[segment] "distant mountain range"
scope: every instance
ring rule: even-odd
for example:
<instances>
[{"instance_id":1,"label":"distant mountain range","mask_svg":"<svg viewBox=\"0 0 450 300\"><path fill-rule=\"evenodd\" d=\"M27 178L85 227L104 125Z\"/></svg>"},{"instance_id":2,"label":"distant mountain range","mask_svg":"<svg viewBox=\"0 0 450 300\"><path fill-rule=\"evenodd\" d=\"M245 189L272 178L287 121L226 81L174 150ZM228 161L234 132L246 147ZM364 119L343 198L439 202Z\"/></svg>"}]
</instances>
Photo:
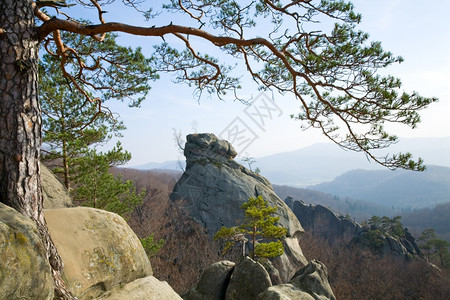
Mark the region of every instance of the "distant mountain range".
<instances>
[{"instance_id":1,"label":"distant mountain range","mask_svg":"<svg viewBox=\"0 0 450 300\"><path fill-rule=\"evenodd\" d=\"M363 200L357 200L347 197L340 197L326 193L310 189L300 188L288 186L273 185L274 190L281 199L286 200L289 196L294 200L298 200L310 204L319 204L332 210L341 215L348 215L357 222L370 219L374 215L392 217L401 213L397 210L393 210L390 208Z\"/></svg>"},{"instance_id":2,"label":"distant mountain range","mask_svg":"<svg viewBox=\"0 0 450 300\"><path fill-rule=\"evenodd\" d=\"M351 151L346 151L334 144L330 143L320 143L293 151L280 153L254 159L257 161L252 165L253 169L257 167L261 170L261 174L267 178L274 184L302 187L314 185L332 180L338 176L355 169L376 170L386 170L374 162L369 162L366 158L364 154ZM450 137L445 137L441 138L425 138L401 139L400 142L380 152L380 156L389 153L410 152L416 157L422 157L427 165L434 165L450 167ZM180 170L179 161L168 161L161 163L156 163L152 162L141 166L133 167L137 169L171 169Z\"/></svg>"},{"instance_id":3,"label":"distant mountain range","mask_svg":"<svg viewBox=\"0 0 450 300\"><path fill-rule=\"evenodd\" d=\"M180 163L184 169L185 162L183 161L179 161L173 160L175 161L155 162L150 162L146 164L143 165L130 167L131 168L141 170L145 170L162 169L177 170L181 170Z\"/></svg>"},{"instance_id":4,"label":"distant mountain range","mask_svg":"<svg viewBox=\"0 0 450 300\"><path fill-rule=\"evenodd\" d=\"M256 159L256 164L261 170L261 174L269 179L272 183L302 187L313 185L332 180L338 176L348 171L357 169L374 170L386 170L375 162L369 162L364 154L351 151L346 151L334 144L328 143L317 144L294 151L277 154ZM412 153L416 157L422 157L427 165L436 165L450 167L450 137L444 138L428 138L402 139L399 143L379 152L379 156L385 155L389 153L408 152Z\"/></svg>"},{"instance_id":5,"label":"distant mountain range","mask_svg":"<svg viewBox=\"0 0 450 300\"><path fill-rule=\"evenodd\" d=\"M415 172L403 170L390 171L388 170L354 170L347 172L332 181L308 187L310 189L342 197L348 197L357 200L362 200L366 201L397 210L409 210L429 207L430 208L442 203L450 202L450 167L428 166L424 172Z\"/></svg>"}]
</instances>

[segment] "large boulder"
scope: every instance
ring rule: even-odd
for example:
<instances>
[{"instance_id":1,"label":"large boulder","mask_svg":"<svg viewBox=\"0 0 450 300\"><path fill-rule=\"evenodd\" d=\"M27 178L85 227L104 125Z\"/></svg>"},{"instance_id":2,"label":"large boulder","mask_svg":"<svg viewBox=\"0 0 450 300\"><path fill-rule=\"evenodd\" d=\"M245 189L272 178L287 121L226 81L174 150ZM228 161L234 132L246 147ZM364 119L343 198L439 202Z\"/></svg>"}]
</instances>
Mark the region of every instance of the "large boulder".
<instances>
[{"instance_id":1,"label":"large boulder","mask_svg":"<svg viewBox=\"0 0 450 300\"><path fill-rule=\"evenodd\" d=\"M272 284L267 271L260 263L246 257L232 269L233 263L226 261L213 264L204 272L198 285L184 296L183 299L188 300L230 300L241 299L252 300L256 299L261 300L289 300L293 299L304 300L334 300L336 299L329 284L327 269L321 262L314 260L298 271L289 282L272 286ZM208 282L208 285L201 288L199 286ZM220 278L226 278L226 280L215 280ZM207 276L211 276L214 279L208 279ZM221 292L226 288L226 293ZM228 279L231 273L231 279Z\"/></svg>"},{"instance_id":2,"label":"large boulder","mask_svg":"<svg viewBox=\"0 0 450 300\"><path fill-rule=\"evenodd\" d=\"M301 289L314 297L314 299L335 299L335 297L328 280L328 274L326 266L318 260L311 260L309 264L297 272L296 273L290 282L295 286Z\"/></svg>"},{"instance_id":3,"label":"large boulder","mask_svg":"<svg viewBox=\"0 0 450 300\"><path fill-rule=\"evenodd\" d=\"M56 208L73 207L73 202L68 193L65 187L61 184L52 171L48 169L45 165L41 163L40 166L42 186L44 202L44 208L49 209Z\"/></svg>"},{"instance_id":4,"label":"large boulder","mask_svg":"<svg viewBox=\"0 0 450 300\"><path fill-rule=\"evenodd\" d=\"M262 265L248 257L245 257L235 268L233 272L228 286L226 291L225 300L256 299L256 296L272 286L272 284L268 273Z\"/></svg>"},{"instance_id":5,"label":"large boulder","mask_svg":"<svg viewBox=\"0 0 450 300\"><path fill-rule=\"evenodd\" d=\"M237 225L235 221L244 219L244 214L240 207L249 198L261 195L270 205L278 208L276 213L280 218L279 224L287 229L287 237L284 241L285 249L285 254L273 261L274 266L278 269L282 280L287 281L301 267L307 264L299 245L299 237L304 231L298 220L289 208L275 193L269 181L263 177L247 169L232 159L238 154L229 142L218 139L214 134L188 134L184 152L186 159L186 169L182 176L177 183L171 195L171 201L183 208L191 218L202 225L211 237L223 226L231 227Z\"/></svg>"},{"instance_id":6,"label":"large boulder","mask_svg":"<svg viewBox=\"0 0 450 300\"><path fill-rule=\"evenodd\" d=\"M296 299L301 300L334 300L336 299L329 284L327 269L321 262L314 260L297 272L289 283L277 285L269 288L262 293L258 295L257 299L260 300Z\"/></svg>"},{"instance_id":7,"label":"large boulder","mask_svg":"<svg viewBox=\"0 0 450 300\"><path fill-rule=\"evenodd\" d=\"M70 291L80 299L91 299L99 296L115 287L124 285L138 279L152 275L152 269L148 258L138 238L123 219L116 214L96 209L84 207L53 209L45 210L45 216L51 236L65 265L63 273L63 277Z\"/></svg>"},{"instance_id":8,"label":"large boulder","mask_svg":"<svg viewBox=\"0 0 450 300\"><path fill-rule=\"evenodd\" d=\"M35 224L30 218L26 217L15 210L1 203L0 204L0 299L4 300L13 299L53 299L54 293L54 289L50 266L46 257L46 252Z\"/></svg>"},{"instance_id":9,"label":"large boulder","mask_svg":"<svg viewBox=\"0 0 450 300\"><path fill-rule=\"evenodd\" d=\"M235 263L230 261L223 261L217 262L209 266L202 274L200 280L196 286L189 291L184 295L183 294L183 299L188 300L223 300L225 297L226 290L235 267Z\"/></svg>"},{"instance_id":10,"label":"large boulder","mask_svg":"<svg viewBox=\"0 0 450 300\"><path fill-rule=\"evenodd\" d=\"M173 300L182 299L170 286L167 282L159 280L152 276L141 278L133 281L122 286L117 286L110 291L107 292L100 297L95 300Z\"/></svg>"},{"instance_id":11,"label":"large boulder","mask_svg":"<svg viewBox=\"0 0 450 300\"><path fill-rule=\"evenodd\" d=\"M53 280L50 265L48 262L45 249L35 224L30 218L26 217L12 208L0 202L0 299L53 299Z\"/></svg>"}]
</instances>

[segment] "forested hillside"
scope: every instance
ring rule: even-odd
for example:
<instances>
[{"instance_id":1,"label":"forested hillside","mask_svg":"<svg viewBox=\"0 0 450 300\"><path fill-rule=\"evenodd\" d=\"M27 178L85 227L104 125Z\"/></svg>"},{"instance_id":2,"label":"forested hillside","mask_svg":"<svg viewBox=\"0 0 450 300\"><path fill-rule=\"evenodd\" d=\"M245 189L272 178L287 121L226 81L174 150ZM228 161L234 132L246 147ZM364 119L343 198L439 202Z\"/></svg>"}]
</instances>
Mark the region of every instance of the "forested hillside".
<instances>
[{"instance_id":1,"label":"forested hillside","mask_svg":"<svg viewBox=\"0 0 450 300\"><path fill-rule=\"evenodd\" d=\"M416 210L402 215L404 225L410 229L414 233L419 233L423 230L429 228L433 228L436 232L436 234L439 238L444 239L450 242L450 202L447 203L439 204L435 207L431 209L427 208Z\"/></svg>"}]
</instances>

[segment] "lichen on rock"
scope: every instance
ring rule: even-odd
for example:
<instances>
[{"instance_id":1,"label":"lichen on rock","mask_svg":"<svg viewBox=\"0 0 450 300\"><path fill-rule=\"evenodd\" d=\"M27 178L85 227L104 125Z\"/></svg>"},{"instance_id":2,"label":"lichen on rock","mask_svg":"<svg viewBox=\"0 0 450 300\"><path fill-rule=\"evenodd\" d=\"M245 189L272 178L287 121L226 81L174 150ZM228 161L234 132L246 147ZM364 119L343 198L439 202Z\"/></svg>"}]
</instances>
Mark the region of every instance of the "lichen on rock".
<instances>
[{"instance_id":1,"label":"lichen on rock","mask_svg":"<svg viewBox=\"0 0 450 300\"><path fill-rule=\"evenodd\" d=\"M51 269L46 256L46 252L35 224L31 219L21 214L12 208L0 203L0 299L53 299L54 293L53 281L51 273Z\"/></svg>"}]
</instances>

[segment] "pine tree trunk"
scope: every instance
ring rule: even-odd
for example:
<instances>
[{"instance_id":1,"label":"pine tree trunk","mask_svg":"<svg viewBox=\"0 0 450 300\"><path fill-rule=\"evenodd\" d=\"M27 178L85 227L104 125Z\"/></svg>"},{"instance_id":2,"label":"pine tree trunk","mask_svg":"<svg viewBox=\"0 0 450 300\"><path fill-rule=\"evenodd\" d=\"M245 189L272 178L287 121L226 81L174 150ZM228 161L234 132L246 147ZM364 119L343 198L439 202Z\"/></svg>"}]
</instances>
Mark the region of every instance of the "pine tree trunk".
<instances>
[{"instance_id":1,"label":"pine tree trunk","mask_svg":"<svg viewBox=\"0 0 450 300\"><path fill-rule=\"evenodd\" d=\"M0 0L0 7L0 202L10 206L35 221L47 250L48 259L52 267L56 296L62 299L75 299L66 288L61 278L62 262L50 237L43 213L43 201L39 166L41 139L41 109L38 100L38 53L39 43L37 39L31 0Z\"/></svg>"},{"instance_id":2,"label":"pine tree trunk","mask_svg":"<svg viewBox=\"0 0 450 300\"><path fill-rule=\"evenodd\" d=\"M67 149L67 142L65 139L62 144L62 153L63 163L64 181L64 185L66 188L69 193L70 191L70 182L69 167Z\"/></svg>"}]
</instances>

